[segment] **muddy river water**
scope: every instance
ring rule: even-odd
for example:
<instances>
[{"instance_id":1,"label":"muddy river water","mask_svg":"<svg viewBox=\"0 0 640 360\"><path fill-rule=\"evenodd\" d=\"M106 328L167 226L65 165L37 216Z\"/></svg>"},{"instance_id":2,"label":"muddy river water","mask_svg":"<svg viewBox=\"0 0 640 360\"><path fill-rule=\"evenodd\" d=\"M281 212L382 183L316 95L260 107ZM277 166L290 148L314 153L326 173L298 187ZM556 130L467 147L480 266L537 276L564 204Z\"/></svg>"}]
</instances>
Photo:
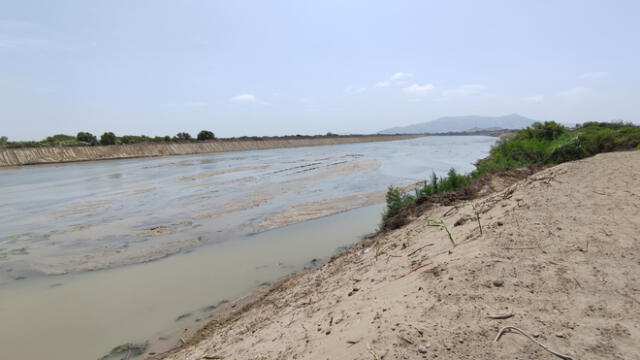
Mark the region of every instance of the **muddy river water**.
<instances>
[{"instance_id":1,"label":"muddy river water","mask_svg":"<svg viewBox=\"0 0 640 360\"><path fill-rule=\"evenodd\" d=\"M487 155L496 138L479 137L427 137L398 141L233 153L119 160L0 169L0 359L98 359L114 347L129 342L174 345L184 330L206 320L208 312L223 301L243 295L260 285L310 266L313 259L325 259L376 229L383 208L384 190L391 185L409 186L428 177L432 171L442 175L452 167L465 173L473 169L473 162Z\"/></svg>"}]
</instances>

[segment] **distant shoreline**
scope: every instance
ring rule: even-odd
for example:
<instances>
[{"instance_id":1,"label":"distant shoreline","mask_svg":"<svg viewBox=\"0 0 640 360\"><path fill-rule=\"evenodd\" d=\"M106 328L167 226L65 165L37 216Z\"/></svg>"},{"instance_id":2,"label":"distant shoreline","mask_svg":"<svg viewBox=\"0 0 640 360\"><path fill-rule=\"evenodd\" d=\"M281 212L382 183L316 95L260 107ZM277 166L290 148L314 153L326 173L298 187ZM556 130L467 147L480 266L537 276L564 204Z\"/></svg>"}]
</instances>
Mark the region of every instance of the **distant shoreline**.
<instances>
[{"instance_id":1,"label":"distant shoreline","mask_svg":"<svg viewBox=\"0 0 640 360\"><path fill-rule=\"evenodd\" d=\"M351 135L349 136L290 138L272 139L226 140L217 140L195 143L153 143L126 145L96 146L50 147L19 148L11 149L0 149L0 167L63 163L73 162L122 159L166 156L232 152L285 148L334 145L356 143L402 140L425 136L426 135Z\"/></svg>"}]
</instances>

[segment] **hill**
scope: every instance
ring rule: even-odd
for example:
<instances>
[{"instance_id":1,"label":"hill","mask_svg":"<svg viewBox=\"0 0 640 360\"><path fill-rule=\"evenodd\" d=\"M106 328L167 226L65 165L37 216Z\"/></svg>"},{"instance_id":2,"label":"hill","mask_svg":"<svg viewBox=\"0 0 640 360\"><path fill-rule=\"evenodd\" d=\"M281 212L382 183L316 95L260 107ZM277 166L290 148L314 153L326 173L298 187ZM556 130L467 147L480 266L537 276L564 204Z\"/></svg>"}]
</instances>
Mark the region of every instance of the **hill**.
<instances>
[{"instance_id":1,"label":"hill","mask_svg":"<svg viewBox=\"0 0 640 360\"><path fill-rule=\"evenodd\" d=\"M517 114L511 114L502 116L466 116L442 117L431 121L405 126L391 128L380 131L379 134L415 134L436 133L459 132L470 132L486 130L492 131L506 129L519 129L527 127L536 121Z\"/></svg>"}]
</instances>

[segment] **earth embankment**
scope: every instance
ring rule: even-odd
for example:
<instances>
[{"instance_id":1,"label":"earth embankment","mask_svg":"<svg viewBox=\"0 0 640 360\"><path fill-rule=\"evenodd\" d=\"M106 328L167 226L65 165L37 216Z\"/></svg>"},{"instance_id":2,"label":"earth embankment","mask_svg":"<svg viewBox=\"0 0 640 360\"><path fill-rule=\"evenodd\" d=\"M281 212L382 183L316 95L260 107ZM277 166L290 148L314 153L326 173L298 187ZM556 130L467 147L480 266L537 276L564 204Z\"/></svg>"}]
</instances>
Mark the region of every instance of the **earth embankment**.
<instances>
[{"instance_id":1,"label":"earth embankment","mask_svg":"<svg viewBox=\"0 0 640 360\"><path fill-rule=\"evenodd\" d=\"M14 166L38 164L86 161L179 155L184 155L242 151L329 145L398 140L407 139L417 137L412 135L365 135L361 136L348 136L293 138L233 140L219 140L195 143L152 143L128 145L96 146L42 147L7 149L0 149L0 166Z\"/></svg>"}]
</instances>

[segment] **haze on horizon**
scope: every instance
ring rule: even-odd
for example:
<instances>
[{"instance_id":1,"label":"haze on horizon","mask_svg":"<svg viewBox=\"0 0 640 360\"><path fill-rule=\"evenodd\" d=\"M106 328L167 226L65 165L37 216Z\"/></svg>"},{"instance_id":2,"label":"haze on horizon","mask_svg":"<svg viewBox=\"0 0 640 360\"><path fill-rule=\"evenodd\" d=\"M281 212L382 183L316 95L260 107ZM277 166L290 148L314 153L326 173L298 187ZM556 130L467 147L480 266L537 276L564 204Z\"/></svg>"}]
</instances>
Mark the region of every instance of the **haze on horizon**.
<instances>
[{"instance_id":1,"label":"haze on horizon","mask_svg":"<svg viewBox=\"0 0 640 360\"><path fill-rule=\"evenodd\" d=\"M566 123L619 119L640 122L640 50L638 46L640 2L634 1L449 1L445 2L401 1L374 4L368 1L165 1L69 1L24 0L0 3L0 134L15 140L40 139L50 134L112 131L119 134L173 135L180 131L212 130L219 136L345 133L372 133L386 128L428 121L442 116L519 114L538 120L554 120Z\"/></svg>"}]
</instances>

